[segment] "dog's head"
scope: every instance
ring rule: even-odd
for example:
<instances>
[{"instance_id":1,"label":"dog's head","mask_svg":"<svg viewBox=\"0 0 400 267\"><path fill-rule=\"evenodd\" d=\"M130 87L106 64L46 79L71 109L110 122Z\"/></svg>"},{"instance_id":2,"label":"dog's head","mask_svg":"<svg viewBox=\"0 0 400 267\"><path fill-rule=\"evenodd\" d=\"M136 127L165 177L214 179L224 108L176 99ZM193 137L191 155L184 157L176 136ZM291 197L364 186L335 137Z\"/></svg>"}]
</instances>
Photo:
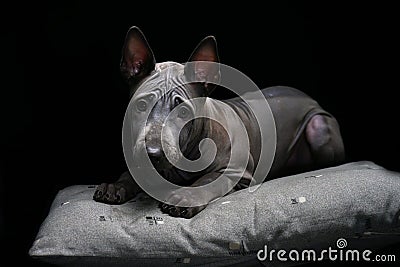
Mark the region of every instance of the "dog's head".
<instances>
[{"instance_id":1,"label":"dog's head","mask_svg":"<svg viewBox=\"0 0 400 267\"><path fill-rule=\"evenodd\" d=\"M190 66L172 62L156 63L154 55L143 33L137 27L133 27L128 30L123 48L120 68L123 78L127 81L130 90L131 102L134 106L134 120L143 120L142 114L149 114L143 125L144 129L133 141L134 144L145 142L147 152L154 166L159 170L167 169L172 166L166 158L177 161L181 154L177 152L179 147L185 157L195 159L198 155L198 144L193 138L202 133L202 119L188 121L187 118L194 114L197 109L201 108L201 105L195 104L190 100L199 97L207 97L216 86L211 82L219 80L219 68L214 64L207 64L203 62L219 62L215 37L209 36L202 40L189 58L188 62L193 62ZM165 122L168 116L174 123L170 123L166 126ZM205 81L203 82L187 83L188 80ZM160 139L163 132L163 145Z\"/></svg>"}]
</instances>

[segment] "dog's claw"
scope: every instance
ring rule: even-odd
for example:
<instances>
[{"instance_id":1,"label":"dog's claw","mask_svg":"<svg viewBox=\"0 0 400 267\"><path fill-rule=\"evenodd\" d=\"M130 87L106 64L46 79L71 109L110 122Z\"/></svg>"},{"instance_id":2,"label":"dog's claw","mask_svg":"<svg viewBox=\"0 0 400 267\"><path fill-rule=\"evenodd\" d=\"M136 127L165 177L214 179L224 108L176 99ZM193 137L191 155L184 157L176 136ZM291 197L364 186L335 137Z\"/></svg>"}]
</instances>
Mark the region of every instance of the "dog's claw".
<instances>
[{"instance_id":1,"label":"dog's claw","mask_svg":"<svg viewBox=\"0 0 400 267\"><path fill-rule=\"evenodd\" d=\"M175 217L179 217L180 214L179 209L179 208L172 206L172 208L170 208L170 215Z\"/></svg>"},{"instance_id":2,"label":"dog's claw","mask_svg":"<svg viewBox=\"0 0 400 267\"><path fill-rule=\"evenodd\" d=\"M186 208L181 211L181 215L185 216L187 214L188 210Z\"/></svg>"},{"instance_id":3,"label":"dog's claw","mask_svg":"<svg viewBox=\"0 0 400 267\"><path fill-rule=\"evenodd\" d=\"M94 199L101 197L101 192L102 191L96 190L94 195L93 198Z\"/></svg>"},{"instance_id":4,"label":"dog's claw","mask_svg":"<svg viewBox=\"0 0 400 267\"><path fill-rule=\"evenodd\" d=\"M172 206L171 206L167 209L171 212L175 212L176 211L176 207Z\"/></svg>"}]
</instances>

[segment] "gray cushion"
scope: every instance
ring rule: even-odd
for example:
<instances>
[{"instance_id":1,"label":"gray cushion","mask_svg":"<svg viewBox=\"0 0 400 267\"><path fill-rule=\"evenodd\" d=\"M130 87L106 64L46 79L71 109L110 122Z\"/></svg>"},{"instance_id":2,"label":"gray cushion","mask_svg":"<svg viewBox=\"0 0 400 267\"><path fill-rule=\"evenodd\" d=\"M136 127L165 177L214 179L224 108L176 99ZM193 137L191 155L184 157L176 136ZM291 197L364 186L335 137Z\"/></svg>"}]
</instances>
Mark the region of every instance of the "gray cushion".
<instances>
[{"instance_id":1,"label":"gray cushion","mask_svg":"<svg viewBox=\"0 0 400 267\"><path fill-rule=\"evenodd\" d=\"M330 246L336 248L337 238L346 238L349 248L376 248L399 242L400 188L400 173L392 172L370 162L355 162L336 167L324 169L268 181L261 185L259 189L252 193L247 190L239 191L214 201L204 210L192 219L174 218L162 213L158 208L158 203L144 194L123 205L107 205L91 200L96 186L81 185L71 186L60 191L54 201L47 217L43 223L29 252L31 256L58 264L108 266L112 264L132 266L138 264L165 266L174 265L202 265L221 266L237 264L254 264L257 260L256 253L266 245L271 249L325 249Z\"/></svg>"}]
</instances>

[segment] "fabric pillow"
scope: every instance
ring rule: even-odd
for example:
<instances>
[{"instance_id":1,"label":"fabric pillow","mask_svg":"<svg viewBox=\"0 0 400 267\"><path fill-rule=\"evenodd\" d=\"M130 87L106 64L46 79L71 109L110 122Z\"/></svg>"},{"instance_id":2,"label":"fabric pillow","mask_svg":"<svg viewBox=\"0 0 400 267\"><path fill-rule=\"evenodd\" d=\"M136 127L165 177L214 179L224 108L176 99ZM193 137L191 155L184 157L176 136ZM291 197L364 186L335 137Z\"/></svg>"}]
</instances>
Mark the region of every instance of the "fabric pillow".
<instances>
[{"instance_id":1,"label":"fabric pillow","mask_svg":"<svg viewBox=\"0 0 400 267\"><path fill-rule=\"evenodd\" d=\"M400 173L389 171L371 162L350 163L339 166L281 178L265 182L254 192L250 193L247 189L228 195L213 202L203 211L191 219L174 218L160 212L156 201L144 194L140 194L134 199L122 205L107 205L91 200L96 186L76 185L63 189L57 195L44 222L43 222L29 253L33 257L53 263L78 266L84 265L109 266L130 266L141 264L160 266L183 265L231 266L235 264L242 266L258 263L257 253L267 245L269 249L296 249L300 250L309 249L321 250L330 247L337 249L337 241L341 238L346 240L348 249L364 248L373 249L400 242ZM282 264L275 258L272 265ZM264 260L262 264L272 264Z\"/></svg>"}]
</instances>

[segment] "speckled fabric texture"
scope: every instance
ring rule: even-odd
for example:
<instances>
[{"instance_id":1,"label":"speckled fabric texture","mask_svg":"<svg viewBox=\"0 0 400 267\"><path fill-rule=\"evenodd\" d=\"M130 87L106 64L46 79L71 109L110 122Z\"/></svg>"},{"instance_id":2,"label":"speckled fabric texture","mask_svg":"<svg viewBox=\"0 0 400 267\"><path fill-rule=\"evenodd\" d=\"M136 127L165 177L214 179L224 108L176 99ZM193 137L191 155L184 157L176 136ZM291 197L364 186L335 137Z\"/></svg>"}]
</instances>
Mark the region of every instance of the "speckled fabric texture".
<instances>
[{"instance_id":1,"label":"speckled fabric texture","mask_svg":"<svg viewBox=\"0 0 400 267\"><path fill-rule=\"evenodd\" d=\"M355 162L339 166L281 178L266 182L251 194L248 190L239 191L214 201L204 210L192 219L174 218L160 212L156 201L143 194L138 195L135 199L122 205L107 205L91 200L96 186L76 185L63 189L58 193L44 222L43 222L29 253L33 257L53 263L72 266L135 266L140 264L150 266L194 265L221 266L265 264L277 266L279 262L258 262L256 253L266 245L272 249L324 249L335 246L337 239L346 238L348 249L365 248L372 249L400 242L400 173L389 171L371 162Z\"/></svg>"}]
</instances>

